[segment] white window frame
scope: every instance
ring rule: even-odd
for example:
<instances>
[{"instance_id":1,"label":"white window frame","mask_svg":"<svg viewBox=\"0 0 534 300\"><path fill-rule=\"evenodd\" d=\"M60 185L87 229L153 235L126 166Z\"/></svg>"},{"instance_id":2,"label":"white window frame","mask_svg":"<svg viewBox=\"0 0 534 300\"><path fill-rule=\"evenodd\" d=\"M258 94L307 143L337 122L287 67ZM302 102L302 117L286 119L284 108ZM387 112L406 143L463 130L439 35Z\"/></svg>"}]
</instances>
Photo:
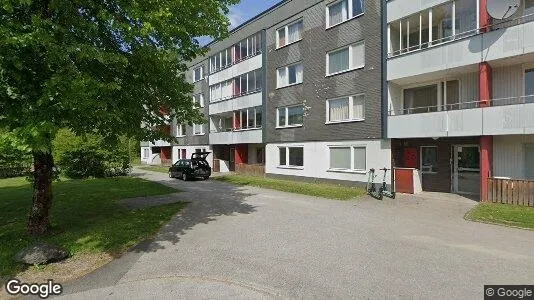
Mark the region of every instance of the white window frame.
<instances>
[{"instance_id":1,"label":"white window frame","mask_svg":"<svg viewBox=\"0 0 534 300\"><path fill-rule=\"evenodd\" d=\"M142 157L144 159L148 159L150 155L150 152L148 148L143 148L143 152Z\"/></svg>"},{"instance_id":2,"label":"white window frame","mask_svg":"<svg viewBox=\"0 0 534 300\"><path fill-rule=\"evenodd\" d=\"M283 88L296 85L301 84L303 83L304 75L304 70L302 62L299 61L299 62L291 64L278 68L277 67L276 74L276 83L277 89ZM297 80L295 83L289 84L289 68L294 66L299 67L302 69L302 77L300 82ZM281 77L280 79L279 72L283 69L286 73L286 82L281 82Z\"/></svg>"},{"instance_id":3,"label":"white window frame","mask_svg":"<svg viewBox=\"0 0 534 300\"><path fill-rule=\"evenodd\" d=\"M199 97L198 102L198 107L200 108L204 108L205 104L204 103L204 98L203 94L197 94L193 96L193 100L195 104L197 104L197 100L196 97Z\"/></svg>"},{"instance_id":4,"label":"white window frame","mask_svg":"<svg viewBox=\"0 0 534 300\"><path fill-rule=\"evenodd\" d=\"M239 118L240 124L239 122L240 128L238 129L234 129L234 131L244 131L261 129L262 127L262 123L258 124L256 117L258 111L262 111L262 107L254 107L250 108L247 108L239 110L234 112L234 117L233 121L234 125L236 123L235 119L235 115L239 113L240 120ZM254 119L254 127L248 127L248 123L251 117L249 113L250 111L248 110L252 110L253 114L252 118ZM242 124L244 117L246 120L247 128L242 128ZM263 111L262 113L262 119L263 117Z\"/></svg>"},{"instance_id":5,"label":"white window frame","mask_svg":"<svg viewBox=\"0 0 534 300\"><path fill-rule=\"evenodd\" d=\"M367 153L368 153L366 145L330 145L328 146L329 150L329 155L328 159L329 167L328 171L331 172L346 172L353 173L366 174L367 172L368 159L367 161L368 156ZM331 162L331 149L335 149L336 148L350 148L350 155L351 165L349 169L343 168L331 168L330 164ZM355 166L354 153L355 155L355 149L364 149L365 151L365 165L364 169L356 169Z\"/></svg>"},{"instance_id":6,"label":"white window frame","mask_svg":"<svg viewBox=\"0 0 534 300\"><path fill-rule=\"evenodd\" d=\"M291 22L284 26L277 29L276 32L276 49L279 49L301 41L303 39L302 35L303 31L303 20L301 17L301 19ZM288 42L289 40L289 27L298 23L302 23L301 28L300 34L300 38L297 40L292 42ZM285 44L281 46L280 43L280 39L279 32L282 30L284 30L286 40Z\"/></svg>"},{"instance_id":7,"label":"white window frame","mask_svg":"<svg viewBox=\"0 0 534 300\"><path fill-rule=\"evenodd\" d=\"M193 69L193 83L195 83L203 80L204 79L203 68L204 67L200 66ZM200 70L200 77L197 81L196 76L196 71L199 70Z\"/></svg>"},{"instance_id":8,"label":"white window frame","mask_svg":"<svg viewBox=\"0 0 534 300\"><path fill-rule=\"evenodd\" d=\"M339 48L330 51L326 53L326 77L333 76L344 73L356 70L365 68L366 61L366 57L365 41L364 40ZM329 55L347 49L348 47L349 53L349 65L347 69L332 73L329 73L330 59ZM364 50L362 63L359 65L355 65L354 54L354 47L359 45L363 43Z\"/></svg>"},{"instance_id":9,"label":"white window frame","mask_svg":"<svg viewBox=\"0 0 534 300\"><path fill-rule=\"evenodd\" d=\"M204 126L204 124L193 124L193 135L198 136L205 135ZM197 128L201 128L200 133L197 133Z\"/></svg>"},{"instance_id":10,"label":"white window frame","mask_svg":"<svg viewBox=\"0 0 534 300\"><path fill-rule=\"evenodd\" d=\"M304 106L300 104L298 105L294 105L282 107L278 107L276 110L276 128L280 129L285 128L291 128L302 127L303 125L304 124L299 124L289 125L289 113L288 115L289 108L301 107L305 107ZM284 110L285 118L285 122L284 126L279 124L280 118L280 110ZM304 112L303 114L303 120L304 118Z\"/></svg>"},{"instance_id":11,"label":"white window frame","mask_svg":"<svg viewBox=\"0 0 534 300\"><path fill-rule=\"evenodd\" d=\"M182 124L177 124L177 132L176 130L177 137L185 137L186 135L186 125Z\"/></svg>"},{"instance_id":12,"label":"white window frame","mask_svg":"<svg viewBox=\"0 0 534 300\"><path fill-rule=\"evenodd\" d=\"M365 0L361 0L363 5L363 12L357 15L353 15L353 0L337 0L339 1L334 1L330 3L326 6L326 29L332 28L349 21L353 19L361 16L365 14L365 10L366 6L365 4ZM348 18L336 24L332 25L330 24L329 11L330 7L344 1L347 1Z\"/></svg>"},{"instance_id":13,"label":"white window frame","mask_svg":"<svg viewBox=\"0 0 534 300\"><path fill-rule=\"evenodd\" d=\"M304 169L304 165L305 161L304 157L305 155L304 146L302 145L286 145L282 146L278 146L278 155L280 155L280 151L281 149L285 149L285 153L286 157L285 161L286 163L285 165L281 165L280 162L280 157L278 157L278 168L295 169L300 169L300 170ZM292 165L290 165L290 156L289 149L291 148L301 148L302 150L302 162L303 162L302 166Z\"/></svg>"},{"instance_id":14,"label":"white window frame","mask_svg":"<svg viewBox=\"0 0 534 300\"><path fill-rule=\"evenodd\" d=\"M362 93L360 94L356 94L351 96L339 97L331 99L327 99L326 102L326 120L325 124L333 124L353 122L361 122L365 121L366 109L366 102L365 95L366 94ZM349 98L349 119L345 120L338 120L334 121L330 120L330 101L340 100L341 99L346 99L344 98ZM354 98L359 96L363 96L363 118L355 118L354 115Z\"/></svg>"},{"instance_id":15,"label":"white window frame","mask_svg":"<svg viewBox=\"0 0 534 300\"><path fill-rule=\"evenodd\" d=\"M437 161L436 162L436 166L438 169L439 171L439 164L438 166L439 160L439 150L438 146L420 146L419 154L420 158L420 163L419 165L421 174L436 174L440 171L436 172L432 171L427 171L423 170L423 149L426 148L432 148L436 149L436 157Z\"/></svg>"}]
</instances>

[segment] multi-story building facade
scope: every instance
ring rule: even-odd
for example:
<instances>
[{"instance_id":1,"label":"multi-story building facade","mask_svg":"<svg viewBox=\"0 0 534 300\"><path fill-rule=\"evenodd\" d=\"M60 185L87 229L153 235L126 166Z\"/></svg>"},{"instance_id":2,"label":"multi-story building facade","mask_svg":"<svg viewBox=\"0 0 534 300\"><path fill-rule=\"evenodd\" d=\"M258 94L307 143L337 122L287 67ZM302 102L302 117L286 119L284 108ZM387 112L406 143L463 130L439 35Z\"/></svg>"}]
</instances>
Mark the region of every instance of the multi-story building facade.
<instances>
[{"instance_id":1,"label":"multi-story building facade","mask_svg":"<svg viewBox=\"0 0 534 300\"><path fill-rule=\"evenodd\" d=\"M423 190L479 195L483 201L488 197L488 177L508 177L514 179L534 179L534 31L534 0L523 0L517 13L504 20L495 19L488 15L486 0L444 0L430 1L392 0L387 2L387 32L388 48L387 71L389 116L387 120L388 137L392 139L393 166L411 168L421 173Z\"/></svg>"},{"instance_id":2,"label":"multi-story building facade","mask_svg":"<svg viewBox=\"0 0 534 300\"><path fill-rule=\"evenodd\" d=\"M266 100L266 174L271 175L364 182L368 179L366 173L371 168L390 167L390 141L382 139L382 83L381 0L351 0L323 1L295 0L288 1L273 13L275 22L269 25L266 30L268 96Z\"/></svg>"},{"instance_id":3,"label":"multi-story building facade","mask_svg":"<svg viewBox=\"0 0 534 300\"><path fill-rule=\"evenodd\" d=\"M181 142L173 147L173 161L200 149L213 151L213 166L216 171L238 171L247 165L264 165L266 175L365 182L368 168L391 167L391 142L382 138L382 107L385 96L382 92L382 73L383 61L381 36L382 20L380 0L343 0L331 1L287 0L280 3L233 30L227 39L210 44L208 54L192 62L188 77L195 86L194 101L202 104L208 121L202 132L198 127L186 128L173 123L174 132Z\"/></svg>"}]
</instances>

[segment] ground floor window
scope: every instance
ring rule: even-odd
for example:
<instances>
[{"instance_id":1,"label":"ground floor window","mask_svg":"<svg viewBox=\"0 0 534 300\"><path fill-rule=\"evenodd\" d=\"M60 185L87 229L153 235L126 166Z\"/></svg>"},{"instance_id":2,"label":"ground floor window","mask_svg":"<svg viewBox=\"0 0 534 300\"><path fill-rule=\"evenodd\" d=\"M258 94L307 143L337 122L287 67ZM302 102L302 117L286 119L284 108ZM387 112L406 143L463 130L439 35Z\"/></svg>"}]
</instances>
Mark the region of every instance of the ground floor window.
<instances>
[{"instance_id":1,"label":"ground floor window","mask_svg":"<svg viewBox=\"0 0 534 300\"><path fill-rule=\"evenodd\" d=\"M303 157L303 147L280 147L279 150L279 164L280 166L291 167L303 167L304 160Z\"/></svg>"},{"instance_id":2,"label":"ground floor window","mask_svg":"<svg viewBox=\"0 0 534 300\"><path fill-rule=\"evenodd\" d=\"M438 148L434 146L422 146L421 149L421 171L423 174L436 173L438 172Z\"/></svg>"},{"instance_id":3,"label":"ground floor window","mask_svg":"<svg viewBox=\"0 0 534 300\"><path fill-rule=\"evenodd\" d=\"M143 149L143 158L147 159L149 156L149 149Z\"/></svg>"},{"instance_id":4,"label":"ground floor window","mask_svg":"<svg viewBox=\"0 0 534 300\"><path fill-rule=\"evenodd\" d=\"M343 170L362 171L366 171L366 147L346 146L330 147L330 170Z\"/></svg>"}]
</instances>

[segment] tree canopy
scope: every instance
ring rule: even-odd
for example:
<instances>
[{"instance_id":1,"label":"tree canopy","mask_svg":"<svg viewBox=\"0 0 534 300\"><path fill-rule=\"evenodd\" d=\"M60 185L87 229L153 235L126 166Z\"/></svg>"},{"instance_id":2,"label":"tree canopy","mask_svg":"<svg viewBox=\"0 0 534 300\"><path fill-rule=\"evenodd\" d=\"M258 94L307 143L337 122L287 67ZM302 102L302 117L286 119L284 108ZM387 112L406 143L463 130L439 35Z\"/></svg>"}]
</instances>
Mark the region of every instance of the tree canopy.
<instances>
[{"instance_id":1,"label":"tree canopy","mask_svg":"<svg viewBox=\"0 0 534 300\"><path fill-rule=\"evenodd\" d=\"M124 135L140 138L158 138L164 133L140 127L141 122L155 126L164 124L165 120L160 112L161 107L169 109L172 117L177 116L184 122L198 121L200 117L191 103L191 86L185 82L184 73L187 69L186 63L206 51L197 41L198 36L210 36L218 40L226 35L229 23L225 15L229 6L238 0L205 0L201 1L159 0L128 1L124 0L3 0L0 9L0 110L0 125L27 137L32 147L40 147L49 140L48 135L60 128L68 128L77 133L95 133L106 137Z\"/></svg>"},{"instance_id":2,"label":"tree canopy","mask_svg":"<svg viewBox=\"0 0 534 300\"><path fill-rule=\"evenodd\" d=\"M7 0L0 0L0 128L5 128L19 138L32 152L34 163L34 198L28 227L30 234L41 235L48 229L48 210L52 199L51 184L53 166L52 141L59 129L66 128L78 135L95 134L111 140L123 135L141 140L171 139L165 131L151 129L167 124L169 119L176 117L183 123L200 122L202 117L193 104L191 96L192 87L185 79L187 63L207 50L199 44L197 37L206 36L219 40L227 35L229 22L226 16L230 5L237 4L237 0Z\"/></svg>"}]
</instances>

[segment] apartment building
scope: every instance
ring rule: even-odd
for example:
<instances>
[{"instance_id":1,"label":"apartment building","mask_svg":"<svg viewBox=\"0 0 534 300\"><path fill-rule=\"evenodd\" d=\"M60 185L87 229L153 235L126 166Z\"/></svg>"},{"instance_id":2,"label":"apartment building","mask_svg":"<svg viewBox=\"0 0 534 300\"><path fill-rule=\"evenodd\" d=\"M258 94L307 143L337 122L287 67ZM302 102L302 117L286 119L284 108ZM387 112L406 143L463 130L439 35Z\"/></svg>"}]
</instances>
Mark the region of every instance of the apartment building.
<instances>
[{"instance_id":1,"label":"apartment building","mask_svg":"<svg viewBox=\"0 0 534 300\"><path fill-rule=\"evenodd\" d=\"M495 193L490 184L491 178L534 179L534 38L534 0L523 0L517 12L504 20L493 18L488 14L486 0L439 0L433 1L391 0L387 3L387 31L388 49L387 68L388 102L387 135L392 141L392 154L395 167L406 168L407 173L397 177L398 186L414 184L411 180L419 180L423 190L467 194L486 200L489 193Z\"/></svg>"},{"instance_id":2,"label":"apartment building","mask_svg":"<svg viewBox=\"0 0 534 300\"><path fill-rule=\"evenodd\" d=\"M275 16L275 22L266 28L267 66L267 77L268 95L266 101L266 173L271 176L313 178L358 182L366 182L368 169L390 167L391 150L389 141L382 138L382 81L381 0L301 1L295 0L286 2Z\"/></svg>"},{"instance_id":3,"label":"apartment building","mask_svg":"<svg viewBox=\"0 0 534 300\"><path fill-rule=\"evenodd\" d=\"M346 0L330 1L288 0L280 3L233 30L227 39L210 44L209 54L192 62L187 78L196 86L192 97L199 108L204 110L208 123L190 127L174 122L172 128L179 141L173 148L172 161L187 157L199 149L213 151L213 157L208 159L216 172L247 170L251 166L260 168L266 175L365 182L368 168L391 167L391 146L389 141L382 138L382 107L383 103L382 82L383 61L381 35L381 0Z\"/></svg>"}]
</instances>

